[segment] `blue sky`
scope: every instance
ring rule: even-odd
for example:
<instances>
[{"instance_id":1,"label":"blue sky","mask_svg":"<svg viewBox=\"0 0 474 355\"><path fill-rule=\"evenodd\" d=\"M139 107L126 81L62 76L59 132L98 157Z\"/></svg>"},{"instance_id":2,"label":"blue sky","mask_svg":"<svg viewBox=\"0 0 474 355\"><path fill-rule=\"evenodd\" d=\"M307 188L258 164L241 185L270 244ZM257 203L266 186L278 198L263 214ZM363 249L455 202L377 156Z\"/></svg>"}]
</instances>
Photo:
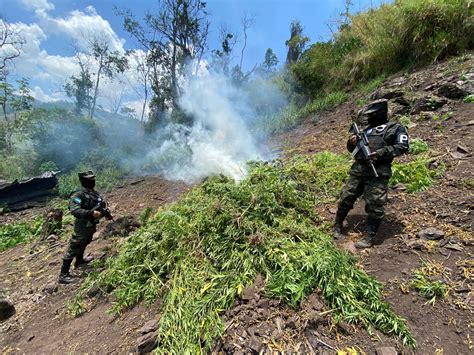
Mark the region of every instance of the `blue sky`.
<instances>
[{"instance_id":1,"label":"blue sky","mask_svg":"<svg viewBox=\"0 0 474 355\"><path fill-rule=\"evenodd\" d=\"M83 31L104 31L117 49L132 49L135 45L133 40L122 28L122 20L114 14L113 7L132 9L139 19L148 10L153 11L154 0L136 0L132 1L120 0L91 1L75 0L0 0L0 15L17 28L27 39L23 55L15 63L13 70L16 75L29 77L37 98L46 101L65 99L62 87L67 77L73 74L76 69L73 56L73 45L80 45ZM313 42L330 38L329 26L344 8L344 0L319 1L315 0L207 0L207 7L211 29L209 44L209 50L218 48L219 44L217 40L219 27L225 25L235 32L241 32L241 19L245 14L253 18L254 22L248 33L248 41L243 67L250 68L262 61L267 47L273 49L281 63L285 61L286 53L285 41L289 38L289 24L297 18L304 27L304 32ZM365 10L372 5L377 6L381 0L353 0L352 11ZM140 96L127 90L125 104L135 105L139 106ZM112 83L106 83L108 93L119 89L123 91L123 86ZM235 50L240 53L242 41L236 44ZM133 78L128 79L133 82Z\"/></svg>"}]
</instances>

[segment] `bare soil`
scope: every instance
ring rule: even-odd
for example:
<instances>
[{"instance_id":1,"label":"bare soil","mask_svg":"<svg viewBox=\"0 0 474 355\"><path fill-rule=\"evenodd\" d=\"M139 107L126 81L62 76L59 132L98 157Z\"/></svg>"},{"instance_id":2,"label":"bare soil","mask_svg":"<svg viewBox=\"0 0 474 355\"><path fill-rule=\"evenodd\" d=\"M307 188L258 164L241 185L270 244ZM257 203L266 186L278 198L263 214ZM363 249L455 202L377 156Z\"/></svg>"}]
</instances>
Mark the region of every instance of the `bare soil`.
<instances>
[{"instance_id":1,"label":"bare soil","mask_svg":"<svg viewBox=\"0 0 474 355\"><path fill-rule=\"evenodd\" d=\"M452 112L452 116L441 123L437 120L412 118L416 126L409 130L411 138L423 138L437 154L436 163L445 165L445 175L426 191L414 194L399 189L391 191L385 218L374 247L363 252L355 251L353 244L365 229L364 203L359 202L349 216L346 228L347 238L339 246L359 255L360 266L384 283L385 298L397 313L406 319L418 343L416 353L469 354L473 352L472 312L474 305L472 286L474 278L473 243L473 187L469 183L474 177L473 161L474 139L473 134L474 104L465 104L458 100L450 100L439 113ZM0 253L0 286L15 303L17 314L0 325L0 348L3 353L119 353L136 352L137 330L150 319L156 319L159 312L159 301L150 306L140 305L118 316L108 315L113 300L104 296L79 318L72 317L68 309L79 287L83 272L76 269L77 283L65 286L56 284L62 256L69 236L67 232L56 244L44 244L34 254L30 254L29 246L20 246ZM316 289L296 310L264 297L261 292L262 281L258 279L223 317L226 323L226 331L222 340L216 341L215 351L234 353L285 351L309 353L335 353L337 349L354 348L373 355L379 347L391 346L404 353L412 353L395 338L377 333L370 335L364 329L343 324L334 325L330 313ZM326 150L341 153L345 152L345 142L356 100L368 97L361 95L331 111L307 119L290 132L274 138L270 144L281 149L286 157L302 153L315 153ZM183 183L167 181L159 177L146 177L126 183L106 196L116 217L137 216L147 207L154 209L173 201L191 188ZM431 304L407 285L423 259L437 265L440 279L449 286L448 297ZM401 88L414 95L430 93L425 88L453 73L450 64L440 64L411 75ZM111 235L107 231L115 229L102 221L100 231L86 251L97 258L109 258L124 240L120 235ZM43 213L44 209L36 208L23 212L1 216L0 223L28 219ZM446 233L440 241L427 241L417 236L418 231L432 226ZM336 203L320 207L318 212L327 223L333 221ZM459 145L469 153L458 155ZM466 64L472 66L472 59Z\"/></svg>"}]
</instances>

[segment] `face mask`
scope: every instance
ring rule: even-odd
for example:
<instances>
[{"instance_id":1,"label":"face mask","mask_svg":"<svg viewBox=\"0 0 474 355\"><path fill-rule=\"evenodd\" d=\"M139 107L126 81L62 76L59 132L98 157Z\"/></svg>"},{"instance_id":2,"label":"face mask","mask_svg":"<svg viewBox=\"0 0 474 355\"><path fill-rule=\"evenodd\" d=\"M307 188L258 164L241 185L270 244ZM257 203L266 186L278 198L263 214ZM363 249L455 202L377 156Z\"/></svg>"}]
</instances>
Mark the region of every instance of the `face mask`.
<instances>
[{"instance_id":1,"label":"face mask","mask_svg":"<svg viewBox=\"0 0 474 355\"><path fill-rule=\"evenodd\" d=\"M82 186L89 189L93 189L95 186L95 179L93 180L87 179L89 180L84 180L81 182Z\"/></svg>"},{"instance_id":2,"label":"face mask","mask_svg":"<svg viewBox=\"0 0 474 355\"><path fill-rule=\"evenodd\" d=\"M367 120L370 127L376 127L383 124L387 122L387 118L386 115L382 114L374 114L376 115L372 115L368 116Z\"/></svg>"}]
</instances>

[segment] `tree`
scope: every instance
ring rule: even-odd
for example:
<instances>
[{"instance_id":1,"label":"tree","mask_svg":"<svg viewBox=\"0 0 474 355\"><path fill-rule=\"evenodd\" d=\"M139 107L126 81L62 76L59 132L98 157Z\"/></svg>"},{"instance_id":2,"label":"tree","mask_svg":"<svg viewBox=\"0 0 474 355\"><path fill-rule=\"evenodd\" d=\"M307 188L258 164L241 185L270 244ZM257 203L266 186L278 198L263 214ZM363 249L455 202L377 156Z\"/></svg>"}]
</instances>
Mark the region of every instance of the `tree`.
<instances>
[{"instance_id":1,"label":"tree","mask_svg":"<svg viewBox=\"0 0 474 355\"><path fill-rule=\"evenodd\" d=\"M66 94L69 98L74 98L75 102L75 114L80 115L84 109L90 112L92 99L91 92L93 85L92 77L88 63L78 54L76 54L76 59L78 63L80 70L78 76L71 76L64 86Z\"/></svg>"},{"instance_id":2,"label":"tree","mask_svg":"<svg viewBox=\"0 0 474 355\"><path fill-rule=\"evenodd\" d=\"M96 63L97 71L95 74L95 82L91 105L89 115L91 118L94 116L101 78L106 77L111 79L116 75L125 71L128 66L128 61L126 56L120 54L119 51L111 51L109 42L103 37L94 37L89 40L89 45L90 55Z\"/></svg>"},{"instance_id":3,"label":"tree","mask_svg":"<svg viewBox=\"0 0 474 355\"><path fill-rule=\"evenodd\" d=\"M265 53L265 58L262 64L259 66L258 71L261 75L265 76L269 76L270 74L274 73L279 62L277 57L271 48L268 48Z\"/></svg>"},{"instance_id":4,"label":"tree","mask_svg":"<svg viewBox=\"0 0 474 355\"><path fill-rule=\"evenodd\" d=\"M25 44L25 41L18 32L13 29L4 19L0 17L0 71L6 68L8 62L15 58L20 56L23 44Z\"/></svg>"},{"instance_id":5,"label":"tree","mask_svg":"<svg viewBox=\"0 0 474 355\"><path fill-rule=\"evenodd\" d=\"M13 154L13 137L15 133L23 133L26 125L31 117L30 113L33 105L34 100L29 85L28 79L24 78L17 80L17 91L8 81L8 73L5 69L1 71L0 84L0 105L4 122L5 146L7 154Z\"/></svg>"},{"instance_id":6,"label":"tree","mask_svg":"<svg viewBox=\"0 0 474 355\"><path fill-rule=\"evenodd\" d=\"M160 113L156 113L157 110L163 112L167 109L178 109L177 102L180 92L180 82L182 78L197 71L199 62L206 47L209 23L206 19L206 2L199 0L160 0L158 4L156 13L147 13L144 18L144 24L139 23L130 10L116 10L124 19L124 29L137 39L147 54L147 63L151 69L151 86L154 95L150 102L150 107L152 109L151 120L164 116ZM192 71L193 61L196 65Z\"/></svg>"},{"instance_id":7,"label":"tree","mask_svg":"<svg viewBox=\"0 0 474 355\"><path fill-rule=\"evenodd\" d=\"M290 39L286 41L286 45L288 48L287 56L285 66L289 67L295 63L299 60L303 52L304 48L306 44L309 40L309 38L303 35L303 28L299 21L293 21L290 26Z\"/></svg>"}]
</instances>

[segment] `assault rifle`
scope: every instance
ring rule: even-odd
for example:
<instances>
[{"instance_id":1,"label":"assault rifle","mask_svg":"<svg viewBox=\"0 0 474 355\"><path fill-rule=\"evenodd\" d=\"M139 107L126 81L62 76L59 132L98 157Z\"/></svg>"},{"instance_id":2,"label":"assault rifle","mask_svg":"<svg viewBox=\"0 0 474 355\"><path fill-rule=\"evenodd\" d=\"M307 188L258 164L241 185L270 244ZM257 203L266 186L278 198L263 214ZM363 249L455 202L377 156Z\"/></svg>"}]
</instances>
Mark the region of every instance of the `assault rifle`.
<instances>
[{"instance_id":1,"label":"assault rifle","mask_svg":"<svg viewBox=\"0 0 474 355\"><path fill-rule=\"evenodd\" d=\"M100 212L102 216L103 216L108 220L113 220L114 218L110 210L107 205L107 203L103 200L102 200L97 203L97 205L91 210Z\"/></svg>"},{"instance_id":2,"label":"assault rifle","mask_svg":"<svg viewBox=\"0 0 474 355\"><path fill-rule=\"evenodd\" d=\"M354 156L360 151L362 151L364 157L372 169L376 178L380 177L379 176L375 168L374 163L373 165L374 160L372 156L372 152L370 151L368 139L366 134L364 131L360 131L355 121L352 125L352 132L356 135L357 139L356 148L352 151L352 156L356 157Z\"/></svg>"}]
</instances>

